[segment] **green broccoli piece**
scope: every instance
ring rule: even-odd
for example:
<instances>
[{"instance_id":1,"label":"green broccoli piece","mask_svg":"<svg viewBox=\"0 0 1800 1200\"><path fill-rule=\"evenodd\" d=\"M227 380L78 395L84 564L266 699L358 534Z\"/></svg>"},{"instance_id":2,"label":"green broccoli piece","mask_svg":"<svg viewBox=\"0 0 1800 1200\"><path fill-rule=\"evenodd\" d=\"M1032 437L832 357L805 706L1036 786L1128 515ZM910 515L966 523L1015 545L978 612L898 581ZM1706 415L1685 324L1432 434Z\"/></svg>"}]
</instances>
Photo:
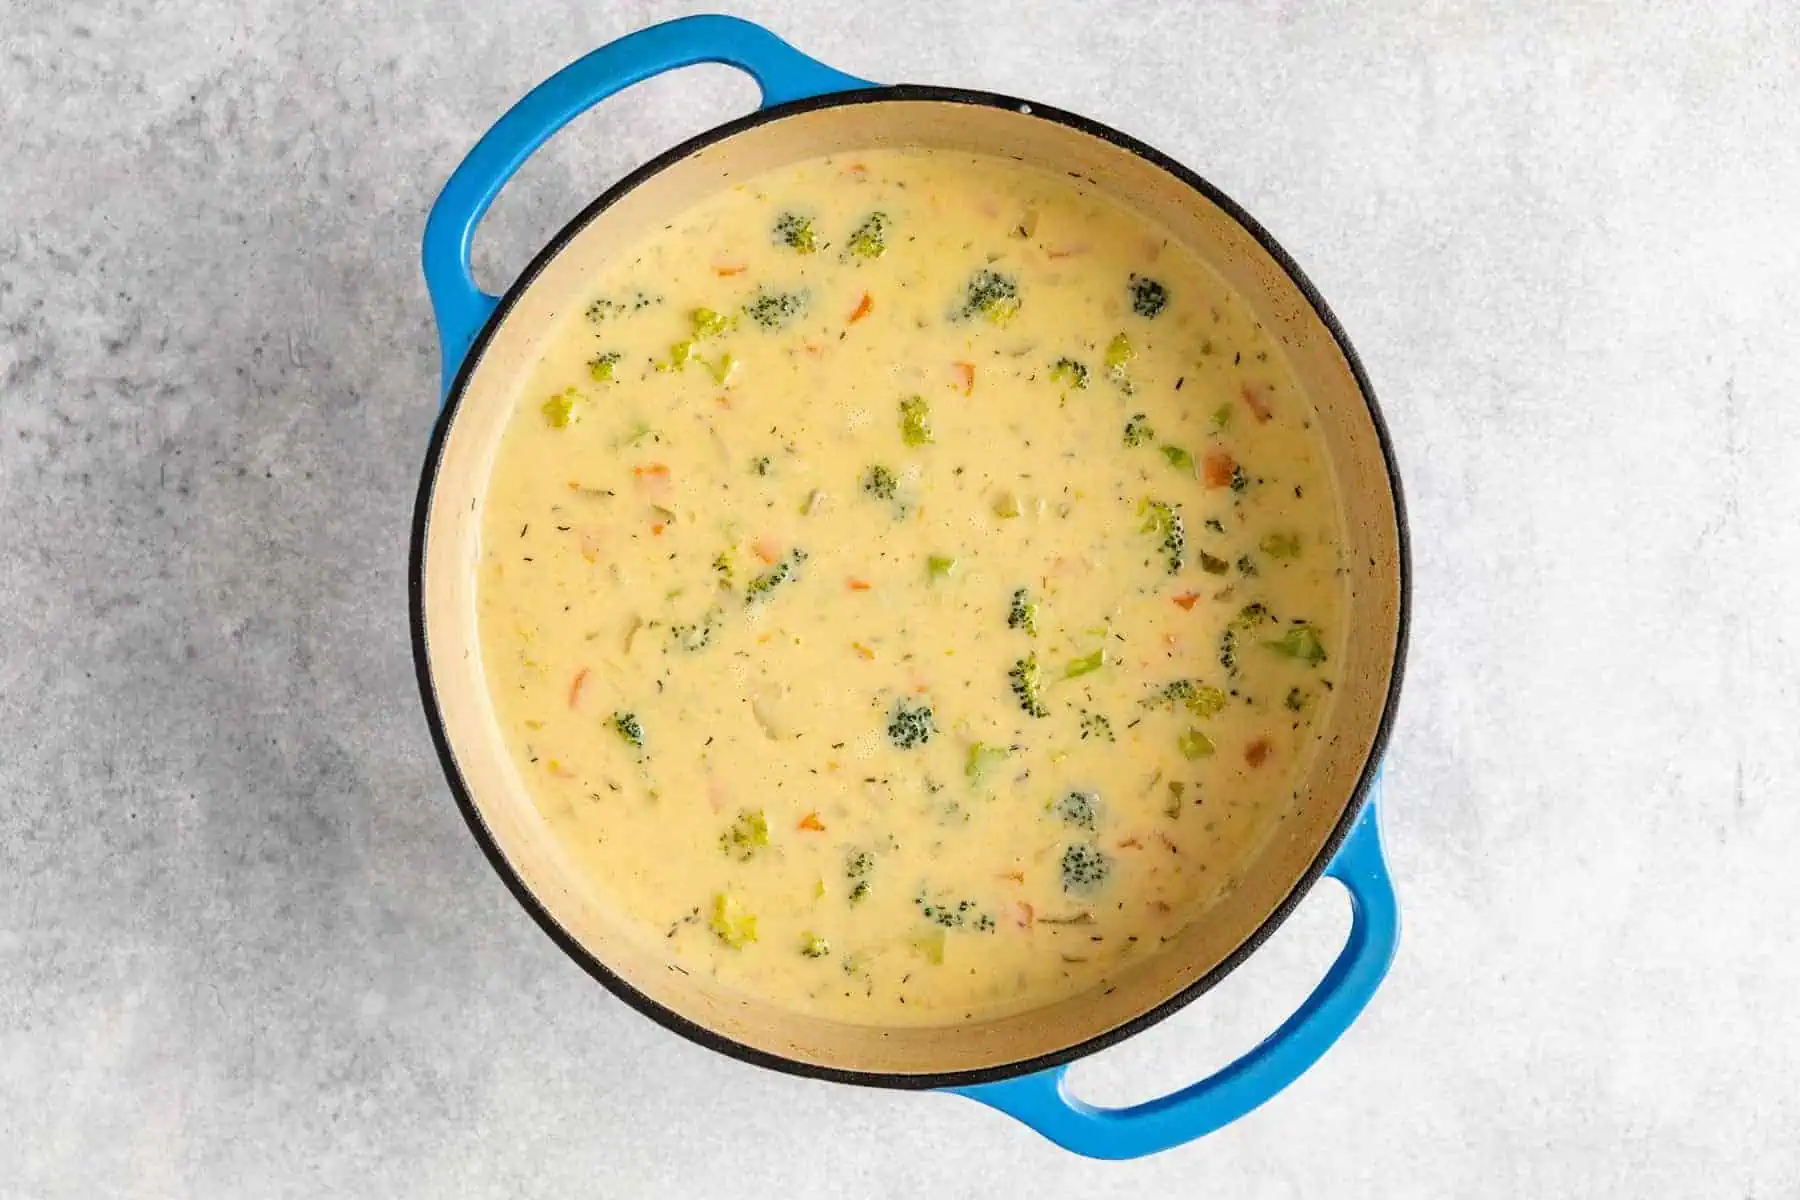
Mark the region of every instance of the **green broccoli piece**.
<instances>
[{"instance_id":1,"label":"green broccoli piece","mask_svg":"<svg viewBox=\"0 0 1800 1200\"><path fill-rule=\"evenodd\" d=\"M811 958L820 958L826 956L830 953L830 943L823 937L806 930L801 937L800 952L805 956Z\"/></svg>"},{"instance_id":2,"label":"green broccoli piece","mask_svg":"<svg viewBox=\"0 0 1800 1200\"><path fill-rule=\"evenodd\" d=\"M808 559L805 550L795 549L787 558L775 564L772 568L753 579L746 589L746 601L752 603L764 599L773 591L796 576L800 567Z\"/></svg>"},{"instance_id":3,"label":"green broccoli piece","mask_svg":"<svg viewBox=\"0 0 1800 1200\"><path fill-rule=\"evenodd\" d=\"M777 217L773 227L773 240L789 247L802 254L815 253L820 247L811 219L792 212L784 212Z\"/></svg>"},{"instance_id":4,"label":"green broccoli piece","mask_svg":"<svg viewBox=\"0 0 1800 1200\"><path fill-rule=\"evenodd\" d=\"M718 843L723 854L741 861L748 861L770 842L768 825L763 811L745 809L740 811L730 827L719 836Z\"/></svg>"},{"instance_id":5,"label":"green broccoli piece","mask_svg":"<svg viewBox=\"0 0 1800 1200\"><path fill-rule=\"evenodd\" d=\"M848 853L846 857L846 877L854 881L848 896L849 903L855 905L867 897L872 889L868 877L872 872L874 864L873 855L866 851L855 850Z\"/></svg>"},{"instance_id":6,"label":"green broccoli piece","mask_svg":"<svg viewBox=\"0 0 1800 1200\"><path fill-rule=\"evenodd\" d=\"M705 649L710 645L721 615L719 610L715 608L708 611L700 621L694 624L671 624L669 631L671 644L686 652L698 652Z\"/></svg>"},{"instance_id":7,"label":"green broccoli piece","mask_svg":"<svg viewBox=\"0 0 1800 1200\"><path fill-rule=\"evenodd\" d=\"M1103 360L1108 378L1128 394L1136 390L1129 377L1129 364L1137 357L1137 353L1126 334L1120 332L1110 341L1105 351Z\"/></svg>"},{"instance_id":8,"label":"green broccoli piece","mask_svg":"<svg viewBox=\"0 0 1800 1200\"><path fill-rule=\"evenodd\" d=\"M695 308L689 313L693 340L705 340L727 332L733 324L733 319L708 308Z\"/></svg>"},{"instance_id":9,"label":"green broccoli piece","mask_svg":"<svg viewBox=\"0 0 1800 1200\"><path fill-rule=\"evenodd\" d=\"M1257 602L1244 607L1220 635L1220 663L1232 676L1237 674L1237 653L1241 636L1245 632L1272 621L1273 617L1264 604Z\"/></svg>"},{"instance_id":10,"label":"green broccoli piece","mask_svg":"<svg viewBox=\"0 0 1800 1200\"><path fill-rule=\"evenodd\" d=\"M1312 625L1305 623L1297 623L1287 630L1280 639L1264 641L1263 645L1279 654L1316 666L1326 661L1327 655L1319 631Z\"/></svg>"},{"instance_id":11,"label":"green broccoli piece","mask_svg":"<svg viewBox=\"0 0 1800 1200\"><path fill-rule=\"evenodd\" d=\"M1247 553L1239 556L1235 564L1237 571L1245 577L1254 577L1260 572L1253 557Z\"/></svg>"},{"instance_id":12,"label":"green broccoli piece","mask_svg":"<svg viewBox=\"0 0 1800 1200\"><path fill-rule=\"evenodd\" d=\"M914 447L932 443L934 438L929 421L930 416L929 403L921 396L915 395L901 399L899 408L901 434L906 445Z\"/></svg>"},{"instance_id":13,"label":"green broccoli piece","mask_svg":"<svg viewBox=\"0 0 1800 1200\"><path fill-rule=\"evenodd\" d=\"M1260 540L1259 548L1271 558L1285 559L1298 557L1301 551L1301 542L1298 534L1290 532L1279 532L1266 535Z\"/></svg>"},{"instance_id":14,"label":"green broccoli piece","mask_svg":"<svg viewBox=\"0 0 1800 1200\"><path fill-rule=\"evenodd\" d=\"M1072 390L1080 390L1088 387L1090 373L1088 368L1080 362L1071 358L1064 357L1058 359L1053 365L1050 372L1050 380Z\"/></svg>"},{"instance_id":15,"label":"green broccoli piece","mask_svg":"<svg viewBox=\"0 0 1800 1200\"><path fill-rule=\"evenodd\" d=\"M1296 686L1289 689L1284 701L1284 706L1289 710L1297 713L1304 710L1310 698L1304 690Z\"/></svg>"},{"instance_id":16,"label":"green broccoli piece","mask_svg":"<svg viewBox=\"0 0 1800 1200\"><path fill-rule=\"evenodd\" d=\"M1230 565L1225 559L1217 557L1202 549L1198 551L1198 561L1201 568L1205 573L1216 575L1226 574L1230 570Z\"/></svg>"},{"instance_id":17,"label":"green broccoli piece","mask_svg":"<svg viewBox=\"0 0 1800 1200\"><path fill-rule=\"evenodd\" d=\"M974 901L967 899L957 901L952 905L948 903L940 904L931 900L926 892L922 890L915 899L915 905L926 920L944 928L960 928L973 917L979 930L990 931L994 927L991 917L980 914Z\"/></svg>"},{"instance_id":18,"label":"green broccoli piece","mask_svg":"<svg viewBox=\"0 0 1800 1200\"><path fill-rule=\"evenodd\" d=\"M954 557L938 555L932 555L927 557L927 580L932 581L951 578L956 572L958 565L958 560Z\"/></svg>"},{"instance_id":19,"label":"green broccoli piece","mask_svg":"<svg viewBox=\"0 0 1800 1200\"><path fill-rule=\"evenodd\" d=\"M1110 720L1102 714L1089 712L1084 710L1081 716L1081 740L1095 739L1111 742L1116 740Z\"/></svg>"},{"instance_id":20,"label":"green broccoli piece","mask_svg":"<svg viewBox=\"0 0 1800 1200\"><path fill-rule=\"evenodd\" d=\"M1036 637L1038 632L1037 621L1039 606L1035 603L1030 601L1027 589L1019 588L1012 593L1007 623L1010 628L1022 630L1029 636Z\"/></svg>"},{"instance_id":21,"label":"green broccoli piece","mask_svg":"<svg viewBox=\"0 0 1800 1200\"><path fill-rule=\"evenodd\" d=\"M885 239L889 217L883 212L877 211L869 214L850 235L846 245L845 254L871 259L881 257L887 249Z\"/></svg>"},{"instance_id":22,"label":"green broccoli piece","mask_svg":"<svg viewBox=\"0 0 1800 1200\"><path fill-rule=\"evenodd\" d=\"M1190 728L1177 739L1177 747L1186 759L1193 760L1213 755L1216 751L1215 745L1204 732L1196 728Z\"/></svg>"},{"instance_id":23,"label":"green broccoli piece","mask_svg":"<svg viewBox=\"0 0 1800 1200\"><path fill-rule=\"evenodd\" d=\"M1129 418L1124 428L1123 441L1124 446L1135 448L1156 437L1154 429L1149 425L1146 413L1136 413Z\"/></svg>"},{"instance_id":24,"label":"green broccoli piece","mask_svg":"<svg viewBox=\"0 0 1800 1200\"><path fill-rule=\"evenodd\" d=\"M1212 415L1212 422L1215 428L1222 430L1230 425L1233 414L1233 405L1228 401L1218 407Z\"/></svg>"},{"instance_id":25,"label":"green broccoli piece","mask_svg":"<svg viewBox=\"0 0 1800 1200\"><path fill-rule=\"evenodd\" d=\"M736 898L726 893L717 893L714 898L709 926L712 932L728 947L740 950L745 944L756 941L756 916L744 912L740 903Z\"/></svg>"},{"instance_id":26,"label":"green broccoli piece","mask_svg":"<svg viewBox=\"0 0 1800 1200\"><path fill-rule=\"evenodd\" d=\"M568 388L550 397L541 407L541 411L547 423L554 428L566 428L572 421L579 420L578 405L581 395L573 388Z\"/></svg>"},{"instance_id":27,"label":"green broccoli piece","mask_svg":"<svg viewBox=\"0 0 1800 1200\"><path fill-rule=\"evenodd\" d=\"M627 712L616 712L610 723L620 737L637 749L644 749L644 733L639 719L635 714Z\"/></svg>"},{"instance_id":28,"label":"green broccoli piece","mask_svg":"<svg viewBox=\"0 0 1800 1200\"><path fill-rule=\"evenodd\" d=\"M1099 798L1095 793L1070 790L1050 805L1052 811L1062 822L1093 832L1096 827L1096 811Z\"/></svg>"},{"instance_id":29,"label":"green broccoli piece","mask_svg":"<svg viewBox=\"0 0 1800 1200\"><path fill-rule=\"evenodd\" d=\"M1033 717L1041 718L1049 715L1049 711L1042 699L1042 689L1041 672L1036 653L1034 652L1017 661L1008 673L1011 689L1022 710Z\"/></svg>"},{"instance_id":30,"label":"green broccoli piece","mask_svg":"<svg viewBox=\"0 0 1800 1200\"><path fill-rule=\"evenodd\" d=\"M621 354L617 352L604 352L589 360L587 364L590 375L596 382L609 382L614 380L616 366L621 360Z\"/></svg>"},{"instance_id":31,"label":"green broccoli piece","mask_svg":"<svg viewBox=\"0 0 1800 1200\"><path fill-rule=\"evenodd\" d=\"M1077 678L1098 671L1107 664L1106 650L1102 648L1070 661L1065 670L1064 678Z\"/></svg>"},{"instance_id":32,"label":"green broccoli piece","mask_svg":"<svg viewBox=\"0 0 1800 1200\"><path fill-rule=\"evenodd\" d=\"M729 589L734 585L735 575L734 555L732 550L727 548L716 555L712 563L712 567L717 577L719 586L725 589Z\"/></svg>"},{"instance_id":33,"label":"green broccoli piece","mask_svg":"<svg viewBox=\"0 0 1800 1200\"><path fill-rule=\"evenodd\" d=\"M1211 717L1222 711L1227 706L1227 695L1218 688L1202 685L1192 679L1180 679L1168 683L1141 702L1143 707L1171 711L1179 705L1199 717Z\"/></svg>"},{"instance_id":34,"label":"green broccoli piece","mask_svg":"<svg viewBox=\"0 0 1800 1200\"><path fill-rule=\"evenodd\" d=\"M742 309L757 325L769 330L780 330L805 313L808 306L808 293L804 291L782 292L763 289Z\"/></svg>"},{"instance_id":35,"label":"green broccoli piece","mask_svg":"<svg viewBox=\"0 0 1800 1200\"><path fill-rule=\"evenodd\" d=\"M874 465L865 473L862 483L862 489L865 493L882 500L893 501L897 495L898 480L893 471L886 466Z\"/></svg>"},{"instance_id":36,"label":"green broccoli piece","mask_svg":"<svg viewBox=\"0 0 1800 1200\"><path fill-rule=\"evenodd\" d=\"M721 386L725 385L734 373L738 365L738 361L732 353L726 352L715 360L700 360L707 368L714 381Z\"/></svg>"},{"instance_id":37,"label":"green broccoli piece","mask_svg":"<svg viewBox=\"0 0 1800 1200\"><path fill-rule=\"evenodd\" d=\"M959 315L962 320L980 314L996 325L1004 325L1018 314L1020 303L1016 280L984 267L972 276L967 286L964 302Z\"/></svg>"},{"instance_id":38,"label":"green broccoli piece","mask_svg":"<svg viewBox=\"0 0 1800 1200\"><path fill-rule=\"evenodd\" d=\"M1247 489L1250 481L1241 464L1234 464L1229 486L1232 491L1241 494Z\"/></svg>"},{"instance_id":39,"label":"green broccoli piece","mask_svg":"<svg viewBox=\"0 0 1800 1200\"><path fill-rule=\"evenodd\" d=\"M1004 762L1012 752L1010 747L998 746L977 742L970 746L965 761L965 778L973 785L980 785L990 773Z\"/></svg>"},{"instance_id":40,"label":"green broccoli piece","mask_svg":"<svg viewBox=\"0 0 1800 1200\"><path fill-rule=\"evenodd\" d=\"M1180 571L1185 560L1186 544L1185 528L1178 508L1165 502L1146 500L1139 506L1146 519L1140 530L1154 535L1159 539L1158 548L1164 557L1168 573L1172 575Z\"/></svg>"},{"instance_id":41,"label":"green broccoli piece","mask_svg":"<svg viewBox=\"0 0 1800 1200\"><path fill-rule=\"evenodd\" d=\"M1184 448L1166 443L1160 447L1161 453L1172 467L1192 474L1194 469L1194 460L1192 454Z\"/></svg>"},{"instance_id":42,"label":"green broccoli piece","mask_svg":"<svg viewBox=\"0 0 1800 1200\"><path fill-rule=\"evenodd\" d=\"M926 704L913 704L901 699L891 711L887 728L887 734L894 745L901 750L911 749L929 742L935 733L933 710Z\"/></svg>"},{"instance_id":43,"label":"green broccoli piece","mask_svg":"<svg viewBox=\"0 0 1800 1200\"><path fill-rule=\"evenodd\" d=\"M1061 864L1062 885L1064 890L1071 893L1091 893L1104 885L1110 874L1110 863L1107 857L1098 847L1091 844L1075 844L1068 846L1062 857Z\"/></svg>"},{"instance_id":44,"label":"green broccoli piece","mask_svg":"<svg viewBox=\"0 0 1800 1200\"><path fill-rule=\"evenodd\" d=\"M1129 279L1128 288L1134 313L1143 317L1153 319L1163 311L1167 303L1168 293L1164 285L1158 281L1132 273Z\"/></svg>"}]
</instances>

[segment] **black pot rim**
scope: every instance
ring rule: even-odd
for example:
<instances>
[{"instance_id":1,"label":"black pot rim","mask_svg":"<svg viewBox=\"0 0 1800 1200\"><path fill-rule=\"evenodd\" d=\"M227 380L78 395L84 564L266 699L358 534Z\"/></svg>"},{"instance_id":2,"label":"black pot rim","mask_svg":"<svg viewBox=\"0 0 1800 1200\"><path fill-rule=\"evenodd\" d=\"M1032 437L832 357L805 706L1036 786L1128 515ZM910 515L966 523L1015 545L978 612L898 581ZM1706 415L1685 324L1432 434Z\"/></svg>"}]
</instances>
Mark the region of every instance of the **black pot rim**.
<instances>
[{"instance_id":1,"label":"black pot rim","mask_svg":"<svg viewBox=\"0 0 1800 1200\"><path fill-rule=\"evenodd\" d=\"M1143 142L1077 114L995 93L904 83L830 94L761 109L691 138L637 168L599 196L552 238L509 288L465 355L433 430L415 506L409 561L409 606L415 664L425 715L445 776L472 836L517 901L570 958L627 1004L665 1028L707 1048L751 1064L799 1076L867 1086L912 1090L964 1087L1027 1075L1064 1065L1115 1044L1163 1020L1213 988L1277 930L1321 876L1362 811L1390 737L1400 693L1410 628L1412 567L1406 511L1391 437L1360 359L1331 309L1293 259L1250 214L1201 176ZM1062 125L1117 146L1172 175L1223 210L1255 238L1305 296L1343 354L1366 402L1392 489L1398 536L1399 603L1393 672L1370 752L1341 816L1319 853L1279 904L1235 951L1203 976L1132 1019L1068 1047L1015 1062L980 1068L923 1074L862 1071L822 1066L751 1047L684 1017L639 992L575 940L531 892L503 854L474 803L450 747L427 654L424 609L424 564L428 516L442 453L468 380L492 337L525 290L577 234L631 190L681 159L747 129L807 112L859 103L934 101L1007 109Z\"/></svg>"}]
</instances>

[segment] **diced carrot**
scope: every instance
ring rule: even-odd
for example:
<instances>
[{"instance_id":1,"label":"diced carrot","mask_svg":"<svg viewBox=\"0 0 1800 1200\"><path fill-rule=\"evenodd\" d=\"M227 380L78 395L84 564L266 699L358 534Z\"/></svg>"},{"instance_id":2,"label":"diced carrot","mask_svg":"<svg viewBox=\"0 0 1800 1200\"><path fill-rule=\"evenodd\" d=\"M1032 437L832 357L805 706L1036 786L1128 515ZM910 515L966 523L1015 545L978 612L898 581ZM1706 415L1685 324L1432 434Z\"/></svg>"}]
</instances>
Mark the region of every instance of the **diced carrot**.
<instances>
[{"instance_id":1,"label":"diced carrot","mask_svg":"<svg viewBox=\"0 0 1800 1200\"><path fill-rule=\"evenodd\" d=\"M772 640L774 634L770 633L764 633L757 638L758 644L765 644Z\"/></svg>"},{"instance_id":2,"label":"diced carrot","mask_svg":"<svg viewBox=\"0 0 1800 1200\"><path fill-rule=\"evenodd\" d=\"M848 318L848 323L855 323L868 315L872 310L872 296L866 292L861 297L859 302Z\"/></svg>"},{"instance_id":3,"label":"diced carrot","mask_svg":"<svg viewBox=\"0 0 1800 1200\"><path fill-rule=\"evenodd\" d=\"M670 474L669 467L662 463L652 463L634 467L633 472L634 476L639 478L654 477L666 477Z\"/></svg>"},{"instance_id":4,"label":"diced carrot","mask_svg":"<svg viewBox=\"0 0 1800 1200\"><path fill-rule=\"evenodd\" d=\"M732 277L745 271L747 267L742 264L715 264L713 268L718 277Z\"/></svg>"},{"instance_id":5,"label":"diced carrot","mask_svg":"<svg viewBox=\"0 0 1800 1200\"><path fill-rule=\"evenodd\" d=\"M961 388L965 395L971 395L975 384L975 377L976 371L975 364L968 362L955 362L952 367L957 386Z\"/></svg>"},{"instance_id":6,"label":"diced carrot","mask_svg":"<svg viewBox=\"0 0 1800 1200\"><path fill-rule=\"evenodd\" d=\"M852 577L847 580L847 587L853 591L869 591L872 585L867 581L859 578Z\"/></svg>"},{"instance_id":7,"label":"diced carrot","mask_svg":"<svg viewBox=\"0 0 1800 1200\"><path fill-rule=\"evenodd\" d=\"M752 545L753 551L758 558L765 563L774 563L781 557L780 550L777 544L768 538L758 538Z\"/></svg>"},{"instance_id":8,"label":"diced carrot","mask_svg":"<svg viewBox=\"0 0 1800 1200\"><path fill-rule=\"evenodd\" d=\"M653 536L661 536L665 528L664 523L658 523L652 524L652 530Z\"/></svg>"},{"instance_id":9,"label":"diced carrot","mask_svg":"<svg viewBox=\"0 0 1800 1200\"><path fill-rule=\"evenodd\" d=\"M1173 598L1173 602L1178 606L1184 610L1191 610L1199 599L1199 594L1192 592L1188 592Z\"/></svg>"},{"instance_id":10,"label":"diced carrot","mask_svg":"<svg viewBox=\"0 0 1800 1200\"><path fill-rule=\"evenodd\" d=\"M1272 748L1267 738L1257 738L1246 746L1244 757L1250 767L1260 767L1267 759Z\"/></svg>"},{"instance_id":11,"label":"diced carrot","mask_svg":"<svg viewBox=\"0 0 1800 1200\"><path fill-rule=\"evenodd\" d=\"M1212 489L1229 487L1237 465L1231 455L1221 450L1215 450L1208 453L1203 460L1203 479L1206 487Z\"/></svg>"},{"instance_id":12,"label":"diced carrot","mask_svg":"<svg viewBox=\"0 0 1800 1200\"><path fill-rule=\"evenodd\" d=\"M1241 395L1259 423L1264 423L1272 419L1273 411L1269 403L1266 385L1258 383L1244 383L1241 388Z\"/></svg>"},{"instance_id":13,"label":"diced carrot","mask_svg":"<svg viewBox=\"0 0 1800 1200\"><path fill-rule=\"evenodd\" d=\"M859 163L850 164L846 169L846 173L856 176L859 178L866 176L868 172L867 164Z\"/></svg>"},{"instance_id":14,"label":"diced carrot","mask_svg":"<svg viewBox=\"0 0 1800 1200\"><path fill-rule=\"evenodd\" d=\"M590 668L582 667L574 676L568 692L568 708L576 709L584 685L590 674Z\"/></svg>"},{"instance_id":15,"label":"diced carrot","mask_svg":"<svg viewBox=\"0 0 1800 1200\"><path fill-rule=\"evenodd\" d=\"M852 642L852 647L858 655L860 657L866 660L872 660L876 657L873 651L859 642Z\"/></svg>"},{"instance_id":16,"label":"diced carrot","mask_svg":"<svg viewBox=\"0 0 1800 1200\"><path fill-rule=\"evenodd\" d=\"M722 393L715 398L715 405L721 408L729 410L732 406L728 395Z\"/></svg>"},{"instance_id":17,"label":"diced carrot","mask_svg":"<svg viewBox=\"0 0 1800 1200\"><path fill-rule=\"evenodd\" d=\"M823 831L827 828L819 819L817 812L810 812L798 821L798 828L811 831Z\"/></svg>"}]
</instances>

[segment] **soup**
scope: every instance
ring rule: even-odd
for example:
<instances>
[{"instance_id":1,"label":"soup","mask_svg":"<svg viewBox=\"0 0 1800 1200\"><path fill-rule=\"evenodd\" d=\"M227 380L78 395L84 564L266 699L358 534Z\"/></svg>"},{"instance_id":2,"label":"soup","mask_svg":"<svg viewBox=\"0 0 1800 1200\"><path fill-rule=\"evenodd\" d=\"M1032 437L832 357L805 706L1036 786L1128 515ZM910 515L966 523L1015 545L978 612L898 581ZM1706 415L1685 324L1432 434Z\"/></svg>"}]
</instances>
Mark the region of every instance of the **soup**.
<instances>
[{"instance_id":1,"label":"soup","mask_svg":"<svg viewBox=\"0 0 1800 1200\"><path fill-rule=\"evenodd\" d=\"M1275 338L1201 260L1083 182L1000 159L941 151L882 151L815 159L751 179L684 212L595 277L584 310L565 313L516 402L484 500L477 603L483 670L515 766L576 876L676 968L794 1010L864 1024L932 1024L1000 1016L1098 987L1208 913L1290 810L1329 709L1346 611L1340 509L1324 448Z\"/></svg>"}]
</instances>

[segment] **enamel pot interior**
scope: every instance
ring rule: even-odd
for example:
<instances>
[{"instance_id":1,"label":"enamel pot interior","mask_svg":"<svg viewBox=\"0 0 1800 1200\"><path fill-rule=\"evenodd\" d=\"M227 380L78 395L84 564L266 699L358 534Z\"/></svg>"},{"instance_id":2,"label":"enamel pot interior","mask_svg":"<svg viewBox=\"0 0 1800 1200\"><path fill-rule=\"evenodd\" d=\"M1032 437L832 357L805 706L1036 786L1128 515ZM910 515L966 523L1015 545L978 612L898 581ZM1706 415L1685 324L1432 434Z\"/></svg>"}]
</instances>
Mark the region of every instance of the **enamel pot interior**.
<instances>
[{"instance_id":1,"label":"enamel pot interior","mask_svg":"<svg viewBox=\"0 0 1800 1200\"><path fill-rule=\"evenodd\" d=\"M507 296L465 365L436 433L421 495L414 568L414 613L426 700L451 779L476 835L522 902L577 961L641 1011L704 1044L768 1066L863 1082L912 1087L973 1082L1065 1062L1159 1018L1205 990L1270 933L1322 869L1356 814L1385 736L1404 637L1405 547L1397 485L1377 411L1329 317L1274 245L1212 190L1147 149L1083 121L991 97L913 88L806 102L746 118L664 157L616 188L570 225ZM654 935L637 932L594 885L572 870L542 822L505 746L484 683L475 615L482 497L503 431L541 349L563 315L586 304L588 280L676 211L751 175L811 156L893 146L932 147L1010 156L1046 169L1078 174L1194 249L1246 298L1283 346L1320 419L1346 510L1350 637L1329 722L1278 831L1219 902L1163 947L1101 987L1034 1011L984 1022L920 1028L869 1027L798 1016L673 969Z\"/></svg>"}]
</instances>

